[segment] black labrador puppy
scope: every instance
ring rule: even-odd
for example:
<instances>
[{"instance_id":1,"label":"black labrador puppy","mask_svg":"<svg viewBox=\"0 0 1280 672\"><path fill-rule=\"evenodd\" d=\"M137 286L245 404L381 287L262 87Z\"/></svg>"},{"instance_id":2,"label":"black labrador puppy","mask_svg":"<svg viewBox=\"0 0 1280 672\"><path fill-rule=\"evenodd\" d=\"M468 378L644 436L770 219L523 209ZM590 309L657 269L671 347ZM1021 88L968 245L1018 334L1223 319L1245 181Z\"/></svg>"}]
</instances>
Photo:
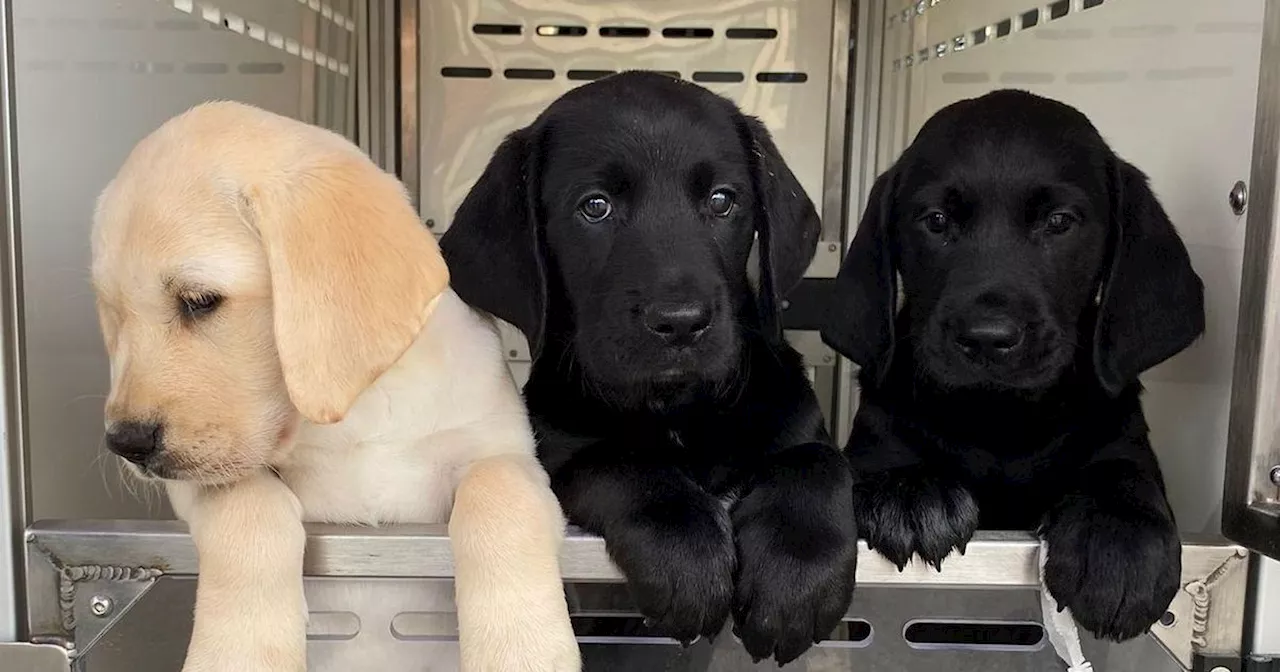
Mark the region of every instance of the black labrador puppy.
<instances>
[{"instance_id":1,"label":"black labrador puppy","mask_svg":"<svg viewBox=\"0 0 1280 672\"><path fill-rule=\"evenodd\" d=\"M936 566L956 547L962 551L976 528L1038 529L1048 543L1046 585L1082 626L1103 638L1123 640L1140 634L1160 617L1178 589L1181 545L1140 404L1138 374L1188 347L1204 329L1203 290L1184 245L1139 170L1116 156L1082 112L1064 104L1020 91L1002 90L951 105L931 118L894 166L876 181L865 213L836 282L835 303L823 339L860 366L861 401L845 453L862 481L855 487L855 506L868 544L902 567L914 553Z\"/></svg>"},{"instance_id":2,"label":"black labrador puppy","mask_svg":"<svg viewBox=\"0 0 1280 672\"><path fill-rule=\"evenodd\" d=\"M719 633L732 612L736 632L753 658L789 662L834 630L851 602L857 541L847 463L831 441L799 356L783 339L779 311L782 298L801 278L816 248L820 225L816 211L760 122L741 113L732 102L696 85L655 73L626 71L571 90L500 145L441 241L454 288L465 301L522 329L535 359L524 391L544 465L571 522L601 536L654 631L686 642ZM758 276L748 257L758 240Z\"/></svg>"}]
</instances>

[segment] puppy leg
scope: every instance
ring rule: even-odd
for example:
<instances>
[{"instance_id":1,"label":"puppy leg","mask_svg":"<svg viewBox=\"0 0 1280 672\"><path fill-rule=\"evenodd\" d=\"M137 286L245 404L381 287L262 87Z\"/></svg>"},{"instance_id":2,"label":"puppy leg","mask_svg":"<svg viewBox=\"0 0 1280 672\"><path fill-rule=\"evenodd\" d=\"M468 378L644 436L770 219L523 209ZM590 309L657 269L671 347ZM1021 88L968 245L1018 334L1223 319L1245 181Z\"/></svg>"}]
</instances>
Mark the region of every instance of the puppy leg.
<instances>
[{"instance_id":1,"label":"puppy leg","mask_svg":"<svg viewBox=\"0 0 1280 672\"><path fill-rule=\"evenodd\" d=\"M182 672L305 672L306 609L302 581L302 562L305 540L300 503L283 482L265 470L228 486L205 488L188 484L176 484L169 489L176 507L187 520L197 550L199 571L193 633Z\"/></svg>"},{"instance_id":2,"label":"puppy leg","mask_svg":"<svg viewBox=\"0 0 1280 672\"><path fill-rule=\"evenodd\" d=\"M532 455L508 454L476 460L464 474L457 489L449 529L454 555L462 669L467 672L576 672L581 669L580 654L569 619L558 562L565 524L560 507L550 488L547 475Z\"/></svg>"},{"instance_id":3,"label":"puppy leg","mask_svg":"<svg viewBox=\"0 0 1280 672\"><path fill-rule=\"evenodd\" d=\"M580 452L552 473L552 485L571 521L604 538L609 555L626 577L631 592L652 633L675 638L685 644L720 633L729 614L733 596L736 557L729 516L721 501L704 491L681 470L650 457L676 448L647 444L638 446L619 441L604 441Z\"/></svg>"},{"instance_id":4,"label":"puppy leg","mask_svg":"<svg viewBox=\"0 0 1280 672\"><path fill-rule=\"evenodd\" d=\"M736 505L731 513L738 551L739 571L734 606L734 630L755 661L775 657L778 665L786 665L833 631L849 608L854 587L857 546L857 535L852 502L852 480L848 465L839 452L827 444L815 443L788 448L773 455L760 469L755 484Z\"/></svg>"},{"instance_id":5,"label":"puppy leg","mask_svg":"<svg viewBox=\"0 0 1280 672\"><path fill-rule=\"evenodd\" d=\"M1044 576L1046 585L1058 604L1070 608L1078 623L1098 637L1122 642L1145 632L1161 617L1178 591L1181 572L1181 544L1156 459L1146 439L1126 438L1101 450L1089 464L1072 477L1076 480L1068 495L1050 510L1040 534L1049 542Z\"/></svg>"},{"instance_id":6,"label":"puppy leg","mask_svg":"<svg viewBox=\"0 0 1280 672\"><path fill-rule=\"evenodd\" d=\"M889 413L866 397L859 408L845 452L859 481L853 487L853 500L859 531L871 547L903 570L914 554L937 569L954 548L963 552L979 525L980 513L974 497L958 480L932 468L911 443L894 432Z\"/></svg>"}]
</instances>

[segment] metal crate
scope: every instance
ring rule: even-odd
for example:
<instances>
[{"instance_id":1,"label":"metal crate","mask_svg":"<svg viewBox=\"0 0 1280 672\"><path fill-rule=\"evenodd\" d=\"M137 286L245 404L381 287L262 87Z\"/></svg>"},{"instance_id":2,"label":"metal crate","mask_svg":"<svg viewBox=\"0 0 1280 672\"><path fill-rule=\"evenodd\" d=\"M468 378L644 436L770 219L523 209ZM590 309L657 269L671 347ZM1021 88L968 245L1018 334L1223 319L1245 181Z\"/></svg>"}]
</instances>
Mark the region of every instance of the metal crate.
<instances>
[{"instance_id":1,"label":"metal crate","mask_svg":"<svg viewBox=\"0 0 1280 672\"><path fill-rule=\"evenodd\" d=\"M951 101L1008 85L1072 102L1092 117L1114 148L1145 170L1185 239L1208 293L1208 335L1197 345L1144 376L1145 404L1184 540L1184 588L1153 635L1124 645L1085 642L1095 669L1113 672L1240 671L1247 641L1254 653L1280 655L1280 565L1221 538L1277 554L1279 489L1268 480L1275 449L1276 350L1271 269L1280 123L1280 4L1258 0L597 0L0 0L5 65L0 74L6 236L0 245L0 354L5 383L0 508L17 532L1 541L0 640L18 638L25 644L0 645L0 669L109 671L175 669L187 644L196 567L190 540L159 499L134 496L99 452L106 367L87 281L89 215L93 198L135 142L168 117L206 98L234 98L344 132L408 184L426 224L439 234L503 135L525 124L561 92L609 72L639 68L670 72L725 94L765 121L824 219L822 242L790 316L788 338L804 355L830 424L843 441L856 405L855 368L822 345L808 318L852 237L868 188L931 113ZM1036 541L1022 533L985 533L939 572L915 564L902 573L869 551L860 556L858 592L845 624L787 670L1050 671L1063 669L1037 627ZM454 670L458 665L453 605L440 597L453 572L443 527L407 526L370 531L311 525L306 569L312 670ZM600 540L573 533L562 554L566 586L589 670L759 670L728 635L688 648L644 635ZM995 644L945 643L920 632L966 627L1004 638ZM528 351L522 335L505 329L509 363L520 380L528 373ZM1245 216L1232 212L1226 197L1238 179L1252 192Z\"/></svg>"}]
</instances>

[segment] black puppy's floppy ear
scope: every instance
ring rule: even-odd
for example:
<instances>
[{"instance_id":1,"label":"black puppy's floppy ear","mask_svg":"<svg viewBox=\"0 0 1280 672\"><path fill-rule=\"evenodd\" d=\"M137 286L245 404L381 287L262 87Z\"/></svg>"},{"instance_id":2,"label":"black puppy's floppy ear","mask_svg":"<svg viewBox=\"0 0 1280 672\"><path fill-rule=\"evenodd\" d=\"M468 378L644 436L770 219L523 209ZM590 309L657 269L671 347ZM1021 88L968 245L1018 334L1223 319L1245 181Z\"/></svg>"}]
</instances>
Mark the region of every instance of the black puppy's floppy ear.
<instances>
[{"instance_id":1,"label":"black puppy's floppy ear","mask_svg":"<svg viewBox=\"0 0 1280 672\"><path fill-rule=\"evenodd\" d=\"M456 293L468 304L510 323L528 338L532 358L536 360L541 348L545 324L546 282L536 204L538 193L536 149L530 129L523 129L508 136L495 151L486 168L457 210L450 228L441 239L441 249L451 273L451 284Z\"/></svg>"},{"instance_id":2,"label":"black puppy's floppy ear","mask_svg":"<svg viewBox=\"0 0 1280 672\"><path fill-rule=\"evenodd\" d=\"M756 118L744 116L745 129L749 137L747 145L757 194L759 199L756 226L759 245L760 275L759 297L761 318L765 332L772 338L782 338L781 304L784 298L801 280L815 254L821 231L821 222L813 203L782 157L766 127Z\"/></svg>"},{"instance_id":3,"label":"black puppy's floppy ear","mask_svg":"<svg viewBox=\"0 0 1280 672\"><path fill-rule=\"evenodd\" d=\"M1112 395L1117 394L1141 373L1180 352L1203 333L1205 323L1202 281L1192 268L1187 249L1150 187L1146 175L1128 163L1116 157L1112 165L1112 247L1109 274L1103 282L1095 332L1093 357L1097 375L1104 389Z\"/></svg>"},{"instance_id":4,"label":"black puppy's floppy ear","mask_svg":"<svg viewBox=\"0 0 1280 672\"><path fill-rule=\"evenodd\" d=\"M883 380L893 356L895 341L894 324L897 307L897 278L890 241L890 230L896 178L892 170L883 174L875 181L857 231L838 272L827 318L821 332L824 342L868 372L877 383Z\"/></svg>"}]
</instances>

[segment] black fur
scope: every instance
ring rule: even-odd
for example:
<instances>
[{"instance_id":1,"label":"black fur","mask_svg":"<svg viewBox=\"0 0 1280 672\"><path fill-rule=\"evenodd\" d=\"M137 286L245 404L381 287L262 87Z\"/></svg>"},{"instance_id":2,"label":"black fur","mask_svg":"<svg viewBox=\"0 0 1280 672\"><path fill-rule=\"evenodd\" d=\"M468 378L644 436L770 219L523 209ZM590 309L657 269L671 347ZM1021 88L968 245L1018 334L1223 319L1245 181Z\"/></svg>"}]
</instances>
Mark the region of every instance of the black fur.
<instances>
[{"instance_id":1,"label":"black fur","mask_svg":"<svg viewBox=\"0 0 1280 672\"><path fill-rule=\"evenodd\" d=\"M914 553L936 566L955 548L962 550L976 528L1037 529L1049 542L1046 585L1087 630L1118 641L1139 635L1160 617L1175 593L1180 572L1180 542L1141 408L1138 374L1184 349L1204 331L1202 287L1181 241L1140 171L1116 156L1083 114L1066 105L1019 91L999 91L947 107L930 119L896 165L879 178L837 281L836 302L823 339L861 366L861 403L845 453L862 480L854 489L861 530L872 546L902 567Z\"/></svg>"},{"instance_id":2,"label":"black fur","mask_svg":"<svg viewBox=\"0 0 1280 672\"><path fill-rule=\"evenodd\" d=\"M856 541L848 465L831 443L799 356L780 336L780 300L801 278L815 250L820 226L817 213L761 123L701 87L653 73L628 72L576 88L552 104L536 121L506 139L461 207L442 244L456 290L464 300L519 327L529 339L535 358L525 396L539 442L539 453L571 522L602 536L653 629L686 642L719 633L730 613L749 653L786 664L833 630L851 603ZM733 194L735 207L718 216L712 195L722 188ZM758 291L749 277L749 253L759 238ZM609 201L609 216L592 222L604 209L596 195Z\"/></svg>"}]
</instances>

